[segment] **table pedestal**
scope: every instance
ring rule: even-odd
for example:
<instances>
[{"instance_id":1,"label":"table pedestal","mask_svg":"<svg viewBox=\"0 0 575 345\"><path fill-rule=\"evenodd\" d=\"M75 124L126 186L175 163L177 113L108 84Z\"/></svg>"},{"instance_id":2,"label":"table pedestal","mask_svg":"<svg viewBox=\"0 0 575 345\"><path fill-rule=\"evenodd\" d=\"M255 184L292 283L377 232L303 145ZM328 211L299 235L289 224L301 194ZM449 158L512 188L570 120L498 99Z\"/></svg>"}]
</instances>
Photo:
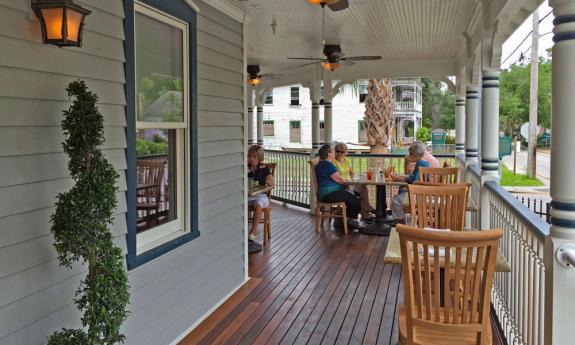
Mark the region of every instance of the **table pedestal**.
<instances>
[{"instance_id":1,"label":"table pedestal","mask_svg":"<svg viewBox=\"0 0 575 345\"><path fill-rule=\"evenodd\" d=\"M376 218L374 222L367 222L363 221L359 222L358 230L363 233L373 235L381 235L385 236L389 235L392 227L395 222L395 218L387 214L386 187L385 185L376 185Z\"/></svg>"}]
</instances>

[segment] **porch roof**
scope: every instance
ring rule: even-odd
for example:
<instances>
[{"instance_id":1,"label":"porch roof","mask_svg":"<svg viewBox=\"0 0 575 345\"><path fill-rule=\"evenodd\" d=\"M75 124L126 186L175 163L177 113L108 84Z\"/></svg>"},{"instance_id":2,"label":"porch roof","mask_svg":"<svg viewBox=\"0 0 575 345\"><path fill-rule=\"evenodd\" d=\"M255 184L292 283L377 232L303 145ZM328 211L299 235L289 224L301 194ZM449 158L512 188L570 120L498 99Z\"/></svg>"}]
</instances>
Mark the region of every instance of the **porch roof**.
<instances>
[{"instance_id":1,"label":"porch roof","mask_svg":"<svg viewBox=\"0 0 575 345\"><path fill-rule=\"evenodd\" d=\"M358 62L353 66L344 66L334 72L334 79L345 80L379 77L420 77L425 76L440 80L448 76L458 75L465 64L474 64L477 71L482 37L488 28L492 29L499 43L503 42L532 12L543 0L397 0L381 1L349 0L349 8L336 13L325 7L325 44L340 44L346 56L371 55L381 55L383 60ZM283 73L282 77L274 81L264 80L262 86L278 86L306 81L314 75L312 67L299 67L307 61L288 60L287 57L323 57L322 26L322 10L320 6L310 4L307 0L250 0L246 1L228 0L231 5L240 8L247 15L246 26L246 50L249 64L259 64L263 73ZM274 32L272 24L278 23Z\"/></svg>"}]
</instances>

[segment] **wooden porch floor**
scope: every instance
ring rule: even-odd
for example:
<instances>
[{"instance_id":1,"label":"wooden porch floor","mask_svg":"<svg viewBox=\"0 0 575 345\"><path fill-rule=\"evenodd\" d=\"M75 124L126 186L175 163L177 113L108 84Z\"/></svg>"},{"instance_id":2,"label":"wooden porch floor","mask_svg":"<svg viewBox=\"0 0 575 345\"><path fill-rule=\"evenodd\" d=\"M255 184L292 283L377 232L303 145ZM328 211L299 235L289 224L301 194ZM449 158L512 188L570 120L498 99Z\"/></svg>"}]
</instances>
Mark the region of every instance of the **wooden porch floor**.
<instances>
[{"instance_id":1,"label":"wooden porch floor","mask_svg":"<svg viewBox=\"0 0 575 345\"><path fill-rule=\"evenodd\" d=\"M249 255L249 275L253 278L185 338L181 341L179 345L200 344L398 344L397 303L403 303L403 290L400 265L383 264L383 258L387 244L388 237L375 237L356 233L345 236L342 231L328 229L318 235L314 230L313 217L304 212L290 209L274 204L272 214L272 239L262 252ZM493 344L501 344L498 340L496 335Z\"/></svg>"}]
</instances>

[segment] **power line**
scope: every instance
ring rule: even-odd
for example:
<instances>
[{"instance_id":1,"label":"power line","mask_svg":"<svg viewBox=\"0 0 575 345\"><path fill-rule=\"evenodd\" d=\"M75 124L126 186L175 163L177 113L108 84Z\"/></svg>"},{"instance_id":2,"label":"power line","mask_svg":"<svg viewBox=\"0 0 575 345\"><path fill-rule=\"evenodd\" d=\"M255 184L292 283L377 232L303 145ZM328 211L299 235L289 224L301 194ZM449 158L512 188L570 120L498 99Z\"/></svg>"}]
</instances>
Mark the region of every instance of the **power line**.
<instances>
[{"instance_id":1,"label":"power line","mask_svg":"<svg viewBox=\"0 0 575 345\"><path fill-rule=\"evenodd\" d=\"M526 39L530 37L533 31L531 30L513 51L512 53L508 55L508 57L500 64L504 64L520 47L526 40ZM539 20L539 24L540 23L550 15L553 11L548 12L543 18ZM539 37L541 37L540 35Z\"/></svg>"},{"instance_id":2,"label":"power line","mask_svg":"<svg viewBox=\"0 0 575 345\"><path fill-rule=\"evenodd\" d=\"M509 65L512 65L525 58L525 56L529 51L532 47L532 45L530 45L526 50L521 52L519 58L517 59L512 63ZM554 31L550 31L543 34L539 35L539 39L540 38L548 34L554 33L552 32Z\"/></svg>"}]
</instances>

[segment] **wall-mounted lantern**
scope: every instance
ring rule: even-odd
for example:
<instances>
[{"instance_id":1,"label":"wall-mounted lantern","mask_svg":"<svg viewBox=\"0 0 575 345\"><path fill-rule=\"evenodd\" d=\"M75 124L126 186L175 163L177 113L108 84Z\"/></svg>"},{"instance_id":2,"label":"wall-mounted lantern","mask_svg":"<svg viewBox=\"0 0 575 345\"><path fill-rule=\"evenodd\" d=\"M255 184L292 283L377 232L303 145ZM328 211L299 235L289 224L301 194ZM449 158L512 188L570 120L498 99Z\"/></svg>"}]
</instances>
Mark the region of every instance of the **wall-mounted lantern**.
<instances>
[{"instance_id":1,"label":"wall-mounted lantern","mask_svg":"<svg viewBox=\"0 0 575 345\"><path fill-rule=\"evenodd\" d=\"M41 24L43 43L55 45L59 47L70 46L75 46L80 47L82 44L82 34L85 17L92 12L76 4L71 0L33 0L31 7L33 9Z\"/></svg>"}]
</instances>

